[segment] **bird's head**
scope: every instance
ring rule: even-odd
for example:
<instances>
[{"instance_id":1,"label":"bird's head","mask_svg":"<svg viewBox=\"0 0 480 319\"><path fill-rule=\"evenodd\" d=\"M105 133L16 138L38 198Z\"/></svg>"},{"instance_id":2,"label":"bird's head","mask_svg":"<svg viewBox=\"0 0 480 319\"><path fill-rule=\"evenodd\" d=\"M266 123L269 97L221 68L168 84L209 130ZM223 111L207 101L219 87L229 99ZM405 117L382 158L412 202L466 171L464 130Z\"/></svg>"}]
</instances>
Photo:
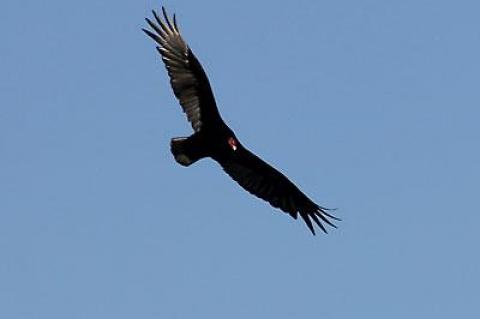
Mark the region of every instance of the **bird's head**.
<instances>
[{"instance_id":1,"label":"bird's head","mask_svg":"<svg viewBox=\"0 0 480 319\"><path fill-rule=\"evenodd\" d=\"M238 148L238 142L235 137L229 137L227 141L229 148L233 150L234 151L236 151Z\"/></svg>"}]
</instances>

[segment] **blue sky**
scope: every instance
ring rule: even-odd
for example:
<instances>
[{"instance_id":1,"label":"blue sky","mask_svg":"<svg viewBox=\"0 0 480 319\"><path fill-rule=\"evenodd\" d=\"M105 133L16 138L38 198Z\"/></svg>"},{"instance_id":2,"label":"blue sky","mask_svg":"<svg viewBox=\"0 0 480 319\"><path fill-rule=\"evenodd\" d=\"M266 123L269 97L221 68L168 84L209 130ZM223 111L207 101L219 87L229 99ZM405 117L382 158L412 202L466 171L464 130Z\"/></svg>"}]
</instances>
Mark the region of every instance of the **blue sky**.
<instances>
[{"instance_id":1,"label":"blue sky","mask_svg":"<svg viewBox=\"0 0 480 319\"><path fill-rule=\"evenodd\" d=\"M0 6L0 309L0 318L334 318L472 318L479 315L480 277L479 236L480 89L480 4L475 1L290 1L123 1L5 1ZM163 5L178 15L181 30L209 75L221 112L244 145L280 169L321 205L338 208L336 214L344 220L327 235L311 236L304 224L293 220L240 189L213 161L204 160L187 169L175 163L168 146L171 137L188 135L191 131L170 89L166 73L152 43L140 30L151 9Z\"/></svg>"}]
</instances>

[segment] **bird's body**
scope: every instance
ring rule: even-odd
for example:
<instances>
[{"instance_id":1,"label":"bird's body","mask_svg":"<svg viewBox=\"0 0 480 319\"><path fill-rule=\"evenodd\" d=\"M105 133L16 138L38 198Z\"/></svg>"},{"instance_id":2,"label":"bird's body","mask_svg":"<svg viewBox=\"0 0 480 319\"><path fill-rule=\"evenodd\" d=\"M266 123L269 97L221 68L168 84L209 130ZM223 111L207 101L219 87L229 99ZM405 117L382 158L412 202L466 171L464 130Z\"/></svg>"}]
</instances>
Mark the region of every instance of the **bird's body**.
<instances>
[{"instance_id":1,"label":"bird's body","mask_svg":"<svg viewBox=\"0 0 480 319\"><path fill-rule=\"evenodd\" d=\"M296 219L299 214L315 235L312 220L326 233L323 222L335 227L329 219L340 220L327 212L326 209L316 204L303 193L287 177L252 153L241 144L233 132L225 123L219 113L209 81L201 65L182 37L176 23L175 14L172 22L168 17L163 7L164 22L152 11L157 24L147 18L146 21L155 32L143 28L145 33L158 43L157 49L161 55L166 67L174 93L178 99L194 131L191 136L171 139L171 151L176 161L183 166L189 166L202 158L209 157L218 162L225 172L241 186L252 194L267 201L274 207L279 208Z\"/></svg>"}]
</instances>

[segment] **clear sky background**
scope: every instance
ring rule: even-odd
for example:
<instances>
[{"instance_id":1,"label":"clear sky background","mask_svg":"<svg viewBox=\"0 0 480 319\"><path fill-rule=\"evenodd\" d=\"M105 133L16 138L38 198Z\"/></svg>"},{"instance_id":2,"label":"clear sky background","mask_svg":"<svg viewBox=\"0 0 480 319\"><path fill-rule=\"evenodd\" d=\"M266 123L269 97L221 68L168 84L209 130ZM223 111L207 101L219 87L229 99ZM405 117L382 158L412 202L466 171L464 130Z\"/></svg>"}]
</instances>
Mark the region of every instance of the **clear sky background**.
<instances>
[{"instance_id":1,"label":"clear sky background","mask_svg":"<svg viewBox=\"0 0 480 319\"><path fill-rule=\"evenodd\" d=\"M72 1L2 0L0 12L0 318L62 318L477 318L480 313L479 198L480 164L480 5L478 1L250 1ZM188 135L192 132L169 86L167 75L152 42L140 30L151 9L163 6L178 14L181 31L208 72L222 115L246 146L281 170L321 205L338 208L335 214L343 219L338 229L313 237L302 222L296 221L242 190L212 161L206 159L187 169L177 165L169 151L169 138Z\"/></svg>"}]
</instances>

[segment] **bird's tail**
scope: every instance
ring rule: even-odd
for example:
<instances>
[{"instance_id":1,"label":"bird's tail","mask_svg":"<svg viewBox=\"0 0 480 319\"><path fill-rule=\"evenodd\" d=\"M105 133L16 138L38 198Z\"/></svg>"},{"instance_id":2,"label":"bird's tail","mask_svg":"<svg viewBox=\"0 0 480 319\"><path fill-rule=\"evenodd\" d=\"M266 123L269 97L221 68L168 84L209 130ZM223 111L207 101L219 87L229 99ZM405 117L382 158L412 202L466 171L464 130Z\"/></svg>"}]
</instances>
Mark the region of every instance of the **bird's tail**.
<instances>
[{"instance_id":1,"label":"bird's tail","mask_svg":"<svg viewBox=\"0 0 480 319\"><path fill-rule=\"evenodd\" d=\"M171 139L170 147L171 145L171 151L174 156L175 160L180 164L184 166L189 166L205 156L201 155L200 148L197 141L193 136L187 137L179 137Z\"/></svg>"}]
</instances>

